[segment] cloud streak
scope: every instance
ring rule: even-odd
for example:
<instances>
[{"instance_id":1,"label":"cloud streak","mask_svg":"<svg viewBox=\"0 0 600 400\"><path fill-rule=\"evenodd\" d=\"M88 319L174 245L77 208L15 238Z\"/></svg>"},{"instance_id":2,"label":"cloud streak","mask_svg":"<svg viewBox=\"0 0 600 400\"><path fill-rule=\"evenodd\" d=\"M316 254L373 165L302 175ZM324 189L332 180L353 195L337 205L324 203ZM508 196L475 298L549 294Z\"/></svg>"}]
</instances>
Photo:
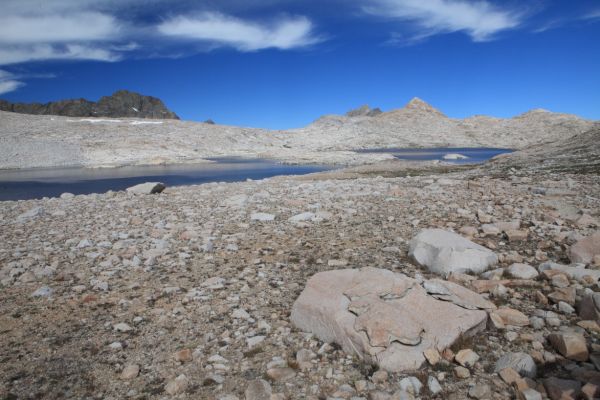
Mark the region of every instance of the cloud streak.
<instances>
[{"instance_id":1,"label":"cloud streak","mask_svg":"<svg viewBox=\"0 0 600 400\"><path fill-rule=\"evenodd\" d=\"M421 40L430 36L446 33L463 32L470 36L474 42L481 42L493 40L498 33L504 31L518 27L521 23L522 15L513 10L502 9L486 1L444 0L370 0L363 8L364 12L368 14L413 24L418 29L414 36Z\"/></svg>"},{"instance_id":2,"label":"cloud streak","mask_svg":"<svg viewBox=\"0 0 600 400\"><path fill-rule=\"evenodd\" d=\"M600 19L600 9L597 9L590 12L583 17L583 19L592 20L596 19Z\"/></svg>"},{"instance_id":3,"label":"cloud streak","mask_svg":"<svg viewBox=\"0 0 600 400\"><path fill-rule=\"evenodd\" d=\"M59 43L101 41L113 39L119 35L120 31L119 25L113 16L95 12L76 12L60 15L6 15L0 16L0 44L9 44L16 45L20 44Z\"/></svg>"},{"instance_id":4,"label":"cloud streak","mask_svg":"<svg viewBox=\"0 0 600 400\"><path fill-rule=\"evenodd\" d=\"M270 48L284 50L308 46L321 40L313 33L313 23L304 16L282 17L270 23L262 23L217 12L192 12L199 6L193 2L183 2L178 4L191 8L180 8L177 14L156 23L156 18L142 19L138 14L148 7L150 11L172 6L168 0L55 0L43 3L43 8L38 0L5 0L0 15L0 66L48 60L87 60L111 62L130 56L132 52L141 57L170 52L171 48L177 48L195 41L203 43L205 47L193 46L194 51L209 50L216 47L229 47L241 51L256 51Z\"/></svg>"},{"instance_id":5,"label":"cloud streak","mask_svg":"<svg viewBox=\"0 0 600 400\"><path fill-rule=\"evenodd\" d=\"M26 84L16 79L16 76L9 72L4 70L0 70L0 95L3 94L14 91Z\"/></svg>"},{"instance_id":6,"label":"cloud streak","mask_svg":"<svg viewBox=\"0 0 600 400\"><path fill-rule=\"evenodd\" d=\"M227 46L242 51L253 51L271 48L286 50L300 47L304 47L317 42L318 38L312 35L313 25L306 17L285 17L271 24L261 24L236 18L219 13L205 12L194 17L180 16L162 22L158 27L158 31L165 36L207 42L219 46Z\"/></svg>"}]
</instances>

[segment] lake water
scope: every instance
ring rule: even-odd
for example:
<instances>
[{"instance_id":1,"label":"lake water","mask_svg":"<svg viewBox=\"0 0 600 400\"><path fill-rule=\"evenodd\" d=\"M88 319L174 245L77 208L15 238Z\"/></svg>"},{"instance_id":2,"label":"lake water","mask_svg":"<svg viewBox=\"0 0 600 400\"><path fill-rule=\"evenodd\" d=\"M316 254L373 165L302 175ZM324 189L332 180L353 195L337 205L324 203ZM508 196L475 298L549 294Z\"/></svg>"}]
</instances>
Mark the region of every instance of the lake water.
<instances>
[{"instance_id":1,"label":"lake water","mask_svg":"<svg viewBox=\"0 0 600 400\"><path fill-rule=\"evenodd\" d=\"M328 170L332 167L317 165L286 165L270 160L231 158L215 158L213 163L158 166L145 166L89 169L85 168L61 168L0 171L0 201L30 199L46 197L56 197L65 192L77 194L103 193L110 190L117 191L143 182L160 181L169 186L191 185L212 182L231 182L252 179L256 180L281 175L299 175ZM412 160L441 160L451 163L463 164L468 163L480 163L500 154L511 152L507 149L485 148L432 148L424 149L389 148L385 149L369 149L356 151L362 153L392 153L397 159ZM459 154L468 158L462 159L443 159L447 154Z\"/></svg>"},{"instance_id":2,"label":"lake water","mask_svg":"<svg viewBox=\"0 0 600 400\"><path fill-rule=\"evenodd\" d=\"M359 153L392 153L396 158L406 160L437 160L457 164L482 163L498 155L513 152L509 149L493 148L384 148L380 149L374 149L358 150ZM444 157L450 155L458 155L467 157L463 159L445 159Z\"/></svg>"},{"instance_id":3,"label":"lake water","mask_svg":"<svg viewBox=\"0 0 600 400\"><path fill-rule=\"evenodd\" d=\"M211 159L214 163L156 166L143 166L93 169L81 168L61 168L0 171L0 201L30 199L46 197L56 197L65 192L77 194L103 193L110 190L117 191L143 182L156 181L163 182L167 187L215 182L232 182L250 179L257 180L280 175L300 175L327 170L332 167L316 165L285 165L269 160L230 158Z\"/></svg>"}]
</instances>

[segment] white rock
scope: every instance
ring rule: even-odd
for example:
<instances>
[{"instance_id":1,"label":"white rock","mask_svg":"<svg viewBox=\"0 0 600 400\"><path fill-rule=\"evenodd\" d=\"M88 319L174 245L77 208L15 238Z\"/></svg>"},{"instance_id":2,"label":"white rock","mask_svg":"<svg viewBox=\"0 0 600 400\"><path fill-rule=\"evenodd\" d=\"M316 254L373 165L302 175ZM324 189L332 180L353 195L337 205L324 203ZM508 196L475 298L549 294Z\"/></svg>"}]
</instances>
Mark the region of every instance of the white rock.
<instances>
[{"instance_id":1,"label":"white rock","mask_svg":"<svg viewBox=\"0 0 600 400\"><path fill-rule=\"evenodd\" d=\"M256 221L267 222L272 221L275 219L275 215L266 213L252 213L250 217L251 220Z\"/></svg>"},{"instance_id":2,"label":"white rock","mask_svg":"<svg viewBox=\"0 0 600 400\"><path fill-rule=\"evenodd\" d=\"M508 269L508 273L513 277L519 279L535 279L539 274L537 270L533 267L529 265L525 264L517 263L513 263L515 264L510 265Z\"/></svg>"},{"instance_id":3,"label":"white rock","mask_svg":"<svg viewBox=\"0 0 600 400\"><path fill-rule=\"evenodd\" d=\"M38 207L34 207L27 211L21 214L17 217L17 221L20 222L24 222L28 220L36 218L45 214L45 209L40 206L36 206Z\"/></svg>"},{"instance_id":4,"label":"white rock","mask_svg":"<svg viewBox=\"0 0 600 400\"><path fill-rule=\"evenodd\" d=\"M427 381L429 391L434 395L438 394L439 393L443 390L439 382L435 377L431 376L428 377L428 383Z\"/></svg>"},{"instance_id":5,"label":"white rock","mask_svg":"<svg viewBox=\"0 0 600 400\"><path fill-rule=\"evenodd\" d=\"M425 266L432 272L445 276L451 273L481 273L498 263L498 257L490 250L482 246L476 244L463 237L452 232L446 231L439 229L425 229L410 241L409 248L409 255L419 264Z\"/></svg>"},{"instance_id":6,"label":"white rock","mask_svg":"<svg viewBox=\"0 0 600 400\"><path fill-rule=\"evenodd\" d=\"M410 376L412 377L408 377L401 379L399 383L401 390L405 391L416 396L418 396L419 395L423 385L422 384L419 380L418 378L414 377Z\"/></svg>"},{"instance_id":7,"label":"white rock","mask_svg":"<svg viewBox=\"0 0 600 400\"><path fill-rule=\"evenodd\" d=\"M117 323L119 324L115 324L113 327L114 330L120 332L129 332L133 330L133 328L129 325L126 323Z\"/></svg>"},{"instance_id":8,"label":"white rock","mask_svg":"<svg viewBox=\"0 0 600 400\"><path fill-rule=\"evenodd\" d=\"M92 241L88 239L83 239L78 243L77 248L85 248L92 247L93 245Z\"/></svg>"},{"instance_id":9,"label":"white rock","mask_svg":"<svg viewBox=\"0 0 600 400\"><path fill-rule=\"evenodd\" d=\"M47 286L42 286L36 290L30 295L33 297L50 297L53 293L53 289Z\"/></svg>"},{"instance_id":10,"label":"white rock","mask_svg":"<svg viewBox=\"0 0 600 400\"><path fill-rule=\"evenodd\" d=\"M310 212L306 212L299 214L295 215L289 219L290 222L295 223L305 221L309 221L315 219L316 215L314 213Z\"/></svg>"},{"instance_id":11,"label":"white rock","mask_svg":"<svg viewBox=\"0 0 600 400\"><path fill-rule=\"evenodd\" d=\"M226 286L224 286L225 282L226 282L224 278L218 277L213 277L208 279L201 284L201 287L208 288L206 289L215 290L222 289Z\"/></svg>"},{"instance_id":12,"label":"white rock","mask_svg":"<svg viewBox=\"0 0 600 400\"><path fill-rule=\"evenodd\" d=\"M157 182L147 182L145 183L139 184L128 188L125 190L129 193L137 194L141 195L148 194L157 194L162 192L166 187L163 183Z\"/></svg>"},{"instance_id":13,"label":"white rock","mask_svg":"<svg viewBox=\"0 0 600 400\"><path fill-rule=\"evenodd\" d=\"M182 374L171 381L165 386L165 392L170 395L175 395L181 393L185 391L189 384L189 380L186 375Z\"/></svg>"},{"instance_id":14,"label":"white rock","mask_svg":"<svg viewBox=\"0 0 600 400\"><path fill-rule=\"evenodd\" d=\"M258 336L251 337L246 339L247 344L249 348L253 348L257 346L257 345L261 343L265 340L265 336L260 335Z\"/></svg>"},{"instance_id":15,"label":"white rock","mask_svg":"<svg viewBox=\"0 0 600 400\"><path fill-rule=\"evenodd\" d=\"M250 315L245 310L240 308L240 309L233 310L232 317L236 319L241 319L248 320L252 319Z\"/></svg>"},{"instance_id":16,"label":"white rock","mask_svg":"<svg viewBox=\"0 0 600 400\"><path fill-rule=\"evenodd\" d=\"M266 381L262 379L258 379L249 383L245 391L245 400L270 400L271 398L272 390L270 384Z\"/></svg>"}]
</instances>

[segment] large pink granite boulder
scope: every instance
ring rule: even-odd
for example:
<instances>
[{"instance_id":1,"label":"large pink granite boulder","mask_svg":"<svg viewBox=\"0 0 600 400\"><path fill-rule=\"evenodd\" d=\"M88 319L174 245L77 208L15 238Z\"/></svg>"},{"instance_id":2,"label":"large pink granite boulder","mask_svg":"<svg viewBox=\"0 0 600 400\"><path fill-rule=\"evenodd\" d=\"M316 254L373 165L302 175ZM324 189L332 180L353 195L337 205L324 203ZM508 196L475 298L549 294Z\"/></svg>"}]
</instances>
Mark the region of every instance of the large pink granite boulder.
<instances>
[{"instance_id":1,"label":"large pink granite boulder","mask_svg":"<svg viewBox=\"0 0 600 400\"><path fill-rule=\"evenodd\" d=\"M494 310L495 306L476 293L456 284L441 280L431 280L421 283L403 274L375 268L361 268L330 271L319 273L310 278L304 290L294 304L291 315L292 323L302 331L314 333L321 341L338 343L348 354L354 354L363 359L391 372L417 370L425 360L423 352L431 348L442 351L453 344L460 336L470 336L484 329L487 321L487 310Z\"/></svg>"}]
</instances>

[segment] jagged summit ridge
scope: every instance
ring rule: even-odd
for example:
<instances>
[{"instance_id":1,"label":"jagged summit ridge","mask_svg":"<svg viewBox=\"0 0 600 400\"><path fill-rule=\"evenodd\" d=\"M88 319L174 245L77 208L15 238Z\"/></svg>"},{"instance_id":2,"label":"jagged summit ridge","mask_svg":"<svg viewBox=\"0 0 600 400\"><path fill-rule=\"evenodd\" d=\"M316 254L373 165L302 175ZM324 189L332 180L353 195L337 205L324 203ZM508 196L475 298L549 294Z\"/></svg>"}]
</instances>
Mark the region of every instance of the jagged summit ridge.
<instances>
[{"instance_id":1,"label":"jagged summit ridge","mask_svg":"<svg viewBox=\"0 0 600 400\"><path fill-rule=\"evenodd\" d=\"M168 109L160 99L125 90L120 90L109 96L104 96L97 102L90 101L82 98L56 101L43 104L39 103L13 103L0 99L0 110L25 114L44 115L54 115L75 117L132 118L169 119L180 119L177 115Z\"/></svg>"}]
</instances>

